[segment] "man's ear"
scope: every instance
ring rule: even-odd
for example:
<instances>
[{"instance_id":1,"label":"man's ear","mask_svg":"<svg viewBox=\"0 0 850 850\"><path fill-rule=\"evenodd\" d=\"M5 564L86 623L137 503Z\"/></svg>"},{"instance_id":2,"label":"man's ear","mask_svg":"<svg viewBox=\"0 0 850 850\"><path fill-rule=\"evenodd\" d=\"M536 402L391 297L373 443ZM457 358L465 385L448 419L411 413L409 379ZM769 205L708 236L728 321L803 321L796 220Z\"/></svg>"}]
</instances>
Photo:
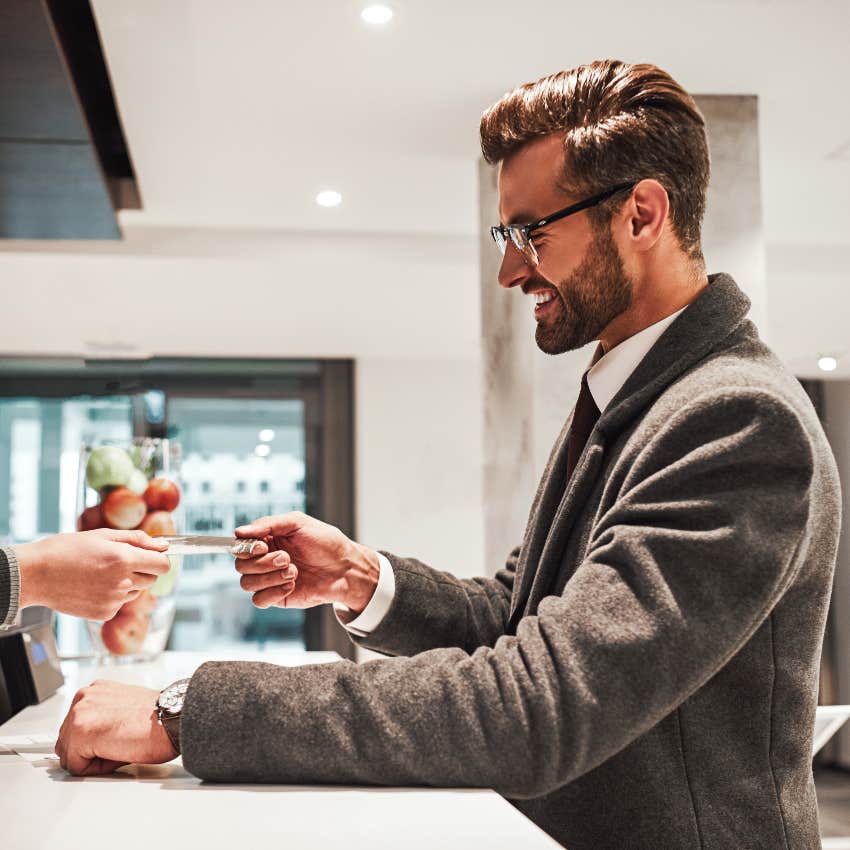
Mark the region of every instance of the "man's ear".
<instances>
[{"instance_id":1,"label":"man's ear","mask_svg":"<svg viewBox=\"0 0 850 850\"><path fill-rule=\"evenodd\" d=\"M669 211L669 199L666 191L660 183L653 179L644 179L636 185L624 209L628 217L630 241L636 250L646 251L655 246L661 237Z\"/></svg>"}]
</instances>

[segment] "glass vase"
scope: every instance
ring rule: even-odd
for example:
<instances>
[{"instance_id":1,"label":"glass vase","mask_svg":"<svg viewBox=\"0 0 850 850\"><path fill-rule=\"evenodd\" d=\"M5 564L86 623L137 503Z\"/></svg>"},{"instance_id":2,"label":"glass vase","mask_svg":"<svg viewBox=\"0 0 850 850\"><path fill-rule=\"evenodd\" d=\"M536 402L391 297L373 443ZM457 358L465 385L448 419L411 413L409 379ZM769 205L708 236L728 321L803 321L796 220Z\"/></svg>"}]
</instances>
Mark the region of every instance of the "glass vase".
<instances>
[{"instance_id":1,"label":"glass vase","mask_svg":"<svg viewBox=\"0 0 850 850\"><path fill-rule=\"evenodd\" d=\"M107 442L81 446L77 490L77 530L82 531L100 528L140 529L155 537L180 533L183 523L180 478L180 445L171 439L137 438L128 443ZM95 654L103 661L148 661L160 655L167 644L175 614L175 597L182 556L168 556L171 566L169 572L158 576L154 584L135 599L124 604L114 617L107 621L87 620L86 624Z\"/></svg>"}]
</instances>

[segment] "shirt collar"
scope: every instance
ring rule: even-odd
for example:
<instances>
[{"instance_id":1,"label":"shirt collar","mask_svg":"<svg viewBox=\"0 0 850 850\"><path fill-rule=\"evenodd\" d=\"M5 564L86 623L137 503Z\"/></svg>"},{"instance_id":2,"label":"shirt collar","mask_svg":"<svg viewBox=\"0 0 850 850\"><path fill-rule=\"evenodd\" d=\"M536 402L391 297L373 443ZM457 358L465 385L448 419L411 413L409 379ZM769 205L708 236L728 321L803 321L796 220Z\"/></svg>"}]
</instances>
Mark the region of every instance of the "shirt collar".
<instances>
[{"instance_id":1,"label":"shirt collar","mask_svg":"<svg viewBox=\"0 0 850 850\"><path fill-rule=\"evenodd\" d=\"M601 345L598 346L587 373L587 381L590 392L599 410L603 412L634 370L668 327L688 307L687 306L643 329L603 354Z\"/></svg>"}]
</instances>

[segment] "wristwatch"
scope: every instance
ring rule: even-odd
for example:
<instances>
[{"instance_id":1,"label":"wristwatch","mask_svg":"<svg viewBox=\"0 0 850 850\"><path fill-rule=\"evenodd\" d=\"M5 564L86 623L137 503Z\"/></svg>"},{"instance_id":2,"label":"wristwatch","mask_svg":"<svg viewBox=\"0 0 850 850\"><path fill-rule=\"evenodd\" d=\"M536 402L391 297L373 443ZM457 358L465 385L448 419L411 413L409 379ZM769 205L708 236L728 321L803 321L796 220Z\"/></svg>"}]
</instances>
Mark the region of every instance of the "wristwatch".
<instances>
[{"instance_id":1,"label":"wristwatch","mask_svg":"<svg viewBox=\"0 0 850 850\"><path fill-rule=\"evenodd\" d=\"M160 693L156 706L156 711L159 724L162 725L177 754L181 754L180 738L181 715L186 692L190 681L188 677L172 683Z\"/></svg>"}]
</instances>

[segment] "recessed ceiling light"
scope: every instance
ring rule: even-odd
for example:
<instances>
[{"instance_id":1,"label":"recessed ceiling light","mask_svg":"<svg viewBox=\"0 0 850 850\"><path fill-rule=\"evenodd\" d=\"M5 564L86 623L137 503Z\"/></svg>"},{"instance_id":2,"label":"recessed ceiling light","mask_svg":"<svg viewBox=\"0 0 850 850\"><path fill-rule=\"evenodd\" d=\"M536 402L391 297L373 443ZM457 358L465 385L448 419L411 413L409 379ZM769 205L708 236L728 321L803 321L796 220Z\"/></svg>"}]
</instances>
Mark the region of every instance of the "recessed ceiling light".
<instances>
[{"instance_id":1,"label":"recessed ceiling light","mask_svg":"<svg viewBox=\"0 0 850 850\"><path fill-rule=\"evenodd\" d=\"M830 372L835 370L838 364L836 358L829 356L824 356L819 358L818 363L819 368L823 371Z\"/></svg>"},{"instance_id":2,"label":"recessed ceiling light","mask_svg":"<svg viewBox=\"0 0 850 850\"><path fill-rule=\"evenodd\" d=\"M259 457L267 457L270 453L271 449L268 444L263 443L256 446L254 450L255 455Z\"/></svg>"},{"instance_id":3,"label":"recessed ceiling light","mask_svg":"<svg viewBox=\"0 0 850 850\"><path fill-rule=\"evenodd\" d=\"M316 197L316 203L324 207L336 207L341 203L342 197L339 192L332 190L325 190L318 193Z\"/></svg>"},{"instance_id":4,"label":"recessed ceiling light","mask_svg":"<svg viewBox=\"0 0 850 850\"><path fill-rule=\"evenodd\" d=\"M258 437L261 442L270 442L274 439L275 435L274 430L268 428L260 430Z\"/></svg>"},{"instance_id":5,"label":"recessed ceiling light","mask_svg":"<svg viewBox=\"0 0 850 850\"><path fill-rule=\"evenodd\" d=\"M394 12L390 7L382 4L374 4L366 7L361 11L361 19L365 22L371 25L380 26L386 25L393 18Z\"/></svg>"}]
</instances>

